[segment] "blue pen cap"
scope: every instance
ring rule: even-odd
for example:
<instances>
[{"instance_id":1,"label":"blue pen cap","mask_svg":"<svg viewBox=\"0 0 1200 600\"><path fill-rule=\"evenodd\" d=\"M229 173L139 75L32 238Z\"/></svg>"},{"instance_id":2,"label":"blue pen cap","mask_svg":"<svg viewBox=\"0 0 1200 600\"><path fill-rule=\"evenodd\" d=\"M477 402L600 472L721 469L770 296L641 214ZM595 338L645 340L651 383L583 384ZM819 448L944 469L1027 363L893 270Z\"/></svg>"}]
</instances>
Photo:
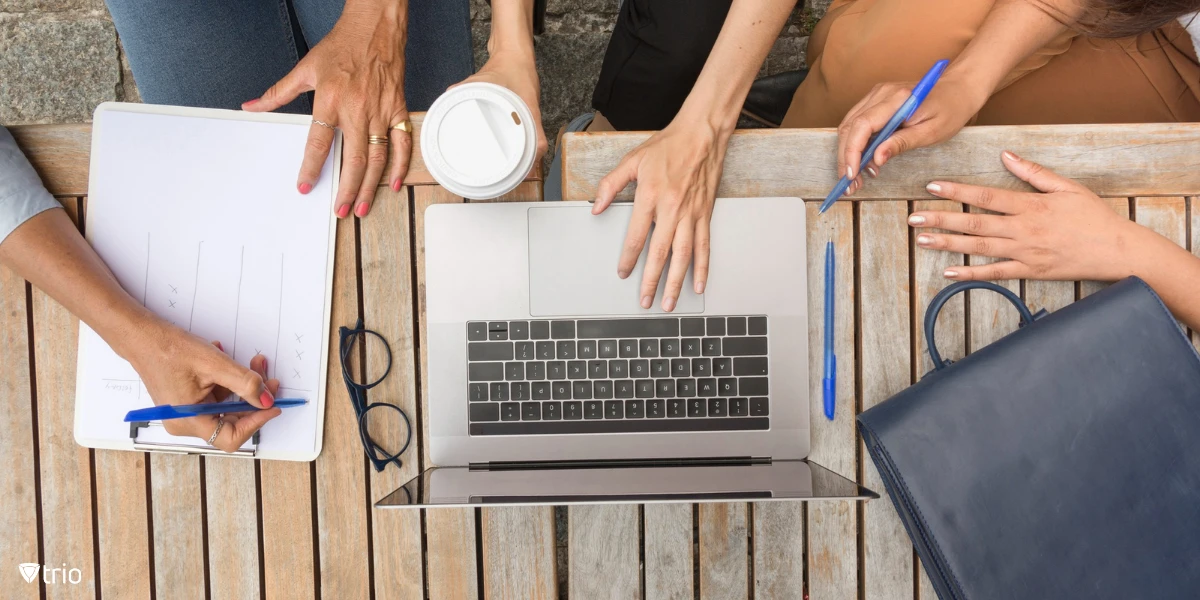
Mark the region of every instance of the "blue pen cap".
<instances>
[{"instance_id":1,"label":"blue pen cap","mask_svg":"<svg viewBox=\"0 0 1200 600\"><path fill-rule=\"evenodd\" d=\"M936 62L934 66L927 72L914 89L911 95L917 99L918 104L924 101L926 97L938 80L949 63L949 60L942 59Z\"/></svg>"}]
</instances>

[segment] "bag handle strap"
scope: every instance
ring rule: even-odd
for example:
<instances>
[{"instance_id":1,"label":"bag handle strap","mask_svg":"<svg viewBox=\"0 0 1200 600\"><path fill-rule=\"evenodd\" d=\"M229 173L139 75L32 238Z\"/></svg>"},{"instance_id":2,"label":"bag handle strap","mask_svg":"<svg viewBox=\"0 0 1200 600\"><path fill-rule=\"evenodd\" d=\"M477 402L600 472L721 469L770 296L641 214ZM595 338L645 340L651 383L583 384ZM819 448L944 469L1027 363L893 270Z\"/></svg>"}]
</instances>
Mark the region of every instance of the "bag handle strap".
<instances>
[{"instance_id":1,"label":"bag handle strap","mask_svg":"<svg viewBox=\"0 0 1200 600\"><path fill-rule=\"evenodd\" d=\"M952 360L943 360L936 347L935 338L935 328L937 317L947 301L956 294L972 289L984 289L1001 294L1019 311L1021 320L1020 325L1024 326L1044 316L1047 312L1043 309L1036 314L1032 313L1019 296L1007 288L991 282L983 281L963 281L951 284L939 292L931 301L925 314L924 323L924 332L931 359L934 366L934 371L938 371L952 364Z\"/></svg>"}]
</instances>

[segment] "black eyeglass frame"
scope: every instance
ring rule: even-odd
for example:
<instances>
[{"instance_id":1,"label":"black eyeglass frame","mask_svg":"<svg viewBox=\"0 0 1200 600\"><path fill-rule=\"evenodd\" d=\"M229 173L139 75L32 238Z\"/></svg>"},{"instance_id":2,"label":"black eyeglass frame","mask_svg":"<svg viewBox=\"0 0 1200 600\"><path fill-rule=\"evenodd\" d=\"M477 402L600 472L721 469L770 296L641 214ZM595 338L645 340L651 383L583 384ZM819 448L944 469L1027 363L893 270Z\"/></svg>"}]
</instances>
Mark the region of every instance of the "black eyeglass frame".
<instances>
[{"instance_id":1,"label":"black eyeglass frame","mask_svg":"<svg viewBox=\"0 0 1200 600\"><path fill-rule=\"evenodd\" d=\"M403 468L403 463L400 457L408 448L412 440L412 426L408 415L397 405L385 402L369 402L366 398L366 392L380 384L388 375L392 367L392 354L390 346L385 338L373 330L365 329L360 317L353 329L343 326L339 327L339 354L343 379L349 393L350 400L357 416L358 430L365 453L377 472L382 472L389 463L393 463L399 468ZM353 350L355 341L361 336L373 335L383 344L387 357L387 365L383 374L372 383L358 383L349 372L349 359ZM382 407L389 408L396 411L404 422L406 435L404 443L398 452L391 454L371 438L367 425L367 417L369 412Z\"/></svg>"}]
</instances>

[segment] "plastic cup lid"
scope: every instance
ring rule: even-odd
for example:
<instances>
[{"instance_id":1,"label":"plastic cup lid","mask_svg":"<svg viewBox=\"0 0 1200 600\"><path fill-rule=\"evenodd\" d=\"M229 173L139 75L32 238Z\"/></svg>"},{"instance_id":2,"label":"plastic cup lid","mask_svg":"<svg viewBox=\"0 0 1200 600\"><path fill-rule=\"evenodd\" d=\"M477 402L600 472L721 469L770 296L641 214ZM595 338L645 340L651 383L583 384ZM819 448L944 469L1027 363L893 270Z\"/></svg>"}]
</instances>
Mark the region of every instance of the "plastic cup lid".
<instances>
[{"instance_id":1,"label":"plastic cup lid","mask_svg":"<svg viewBox=\"0 0 1200 600\"><path fill-rule=\"evenodd\" d=\"M504 87L484 82L475 82L456 87L441 95L430 108L422 125L421 148L426 167L437 182L451 192L469 199L485 199L500 196L517 187L529 172L533 165L537 137L531 112L518 95Z\"/></svg>"}]
</instances>

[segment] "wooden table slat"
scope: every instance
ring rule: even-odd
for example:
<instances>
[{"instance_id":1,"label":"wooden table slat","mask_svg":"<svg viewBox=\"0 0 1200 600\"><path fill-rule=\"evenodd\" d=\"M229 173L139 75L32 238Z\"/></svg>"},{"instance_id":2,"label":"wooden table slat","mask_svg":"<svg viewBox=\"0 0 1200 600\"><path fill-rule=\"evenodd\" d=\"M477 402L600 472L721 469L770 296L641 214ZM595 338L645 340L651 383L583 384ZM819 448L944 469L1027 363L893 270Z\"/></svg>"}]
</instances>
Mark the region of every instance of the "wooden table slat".
<instances>
[{"instance_id":1,"label":"wooden table slat","mask_svg":"<svg viewBox=\"0 0 1200 600\"><path fill-rule=\"evenodd\" d=\"M851 480L857 480L857 435L855 423L856 403L855 373L857 368L855 271L857 262L854 223L854 204L839 201L823 215L818 214L819 204L811 202L806 204L808 224L807 248L808 256L809 369L811 447L810 460ZM852 600L857 598L859 570L858 542L858 504L849 502L812 502L807 505L807 529L808 585L811 598ZM837 358L837 381L835 419L831 421L825 417L823 404L825 285L824 273L825 249L827 241L834 241L835 269L834 347Z\"/></svg>"},{"instance_id":2,"label":"wooden table slat","mask_svg":"<svg viewBox=\"0 0 1200 600\"><path fill-rule=\"evenodd\" d=\"M148 600L151 596L152 565L150 560L149 509L147 502L147 467L148 453L107 450L96 450L94 454L97 496L96 505L102 597Z\"/></svg>"},{"instance_id":3,"label":"wooden table slat","mask_svg":"<svg viewBox=\"0 0 1200 600\"><path fill-rule=\"evenodd\" d=\"M860 368L861 407L864 411L909 386L911 367L909 336L910 329L909 257L907 252L897 251L908 246L907 205L903 202L859 203L860 253L859 257L861 316L858 328L861 342ZM862 576L867 599L908 599L913 597L914 557L911 544L891 502L879 500L866 502L862 508ZM883 494L885 488L864 446L860 449L862 484Z\"/></svg>"},{"instance_id":4,"label":"wooden table slat","mask_svg":"<svg viewBox=\"0 0 1200 600\"><path fill-rule=\"evenodd\" d=\"M151 500L154 536L154 578L156 590L169 590L183 597L199 598L205 595L206 583L204 535L204 516L201 505L200 456L158 453L151 456Z\"/></svg>"},{"instance_id":5,"label":"wooden table slat","mask_svg":"<svg viewBox=\"0 0 1200 600\"><path fill-rule=\"evenodd\" d=\"M700 596L701 600L733 600L739 598L748 598L748 512L746 503L700 503L699 508L699 542Z\"/></svg>"},{"instance_id":6,"label":"wooden table slat","mask_svg":"<svg viewBox=\"0 0 1200 600\"><path fill-rule=\"evenodd\" d=\"M805 527L804 502L760 502L752 504L753 576L754 599L759 600L788 600L803 597L804 587Z\"/></svg>"},{"instance_id":7,"label":"wooden table slat","mask_svg":"<svg viewBox=\"0 0 1200 600\"><path fill-rule=\"evenodd\" d=\"M406 412L414 427L420 428L416 382L416 338L414 330L413 276L411 253L409 188L397 192L380 187L370 218L360 220L361 276L364 325L387 339L392 352L389 358L379 343L368 341L366 348L366 381L374 381L383 373L390 358L392 369L387 378L368 392L368 401L392 403ZM413 510L371 510L375 599L422 598L424 592L420 512ZM370 467L370 502L382 498L420 473L418 430L413 428L410 445L403 457L403 470L390 465L381 473ZM372 437L390 452L398 451L405 440L398 415L387 409L377 409L372 425L385 424L390 426L371 428Z\"/></svg>"},{"instance_id":8,"label":"wooden table slat","mask_svg":"<svg viewBox=\"0 0 1200 600\"><path fill-rule=\"evenodd\" d=\"M638 597L641 591L639 556L639 507L632 504L610 504L606 505L584 505L568 507L569 594L571 598L580 600L597 599L617 600Z\"/></svg>"},{"instance_id":9,"label":"wooden table slat","mask_svg":"<svg viewBox=\"0 0 1200 600\"><path fill-rule=\"evenodd\" d=\"M645 600L690 600L694 599L693 506L689 504L654 504L645 504L643 510L645 590Z\"/></svg>"},{"instance_id":10,"label":"wooden table slat","mask_svg":"<svg viewBox=\"0 0 1200 600\"><path fill-rule=\"evenodd\" d=\"M231 600L258 596L260 592L259 537L258 529L259 497L255 462L243 457L205 456L205 490L206 494L210 598Z\"/></svg>"},{"instance_id":11,"label":"wooden table slat","mask_svg":"<svg viewBox=\"0 0 1200 600\"><path fill-rule=\"evenodd\" d=\"M482 509L484 596L489 599L516 598L534 600L548 600L557 598L554 516L552 506L540 507L521 507L487 508Z\"/></svg>"}]
</instances>

